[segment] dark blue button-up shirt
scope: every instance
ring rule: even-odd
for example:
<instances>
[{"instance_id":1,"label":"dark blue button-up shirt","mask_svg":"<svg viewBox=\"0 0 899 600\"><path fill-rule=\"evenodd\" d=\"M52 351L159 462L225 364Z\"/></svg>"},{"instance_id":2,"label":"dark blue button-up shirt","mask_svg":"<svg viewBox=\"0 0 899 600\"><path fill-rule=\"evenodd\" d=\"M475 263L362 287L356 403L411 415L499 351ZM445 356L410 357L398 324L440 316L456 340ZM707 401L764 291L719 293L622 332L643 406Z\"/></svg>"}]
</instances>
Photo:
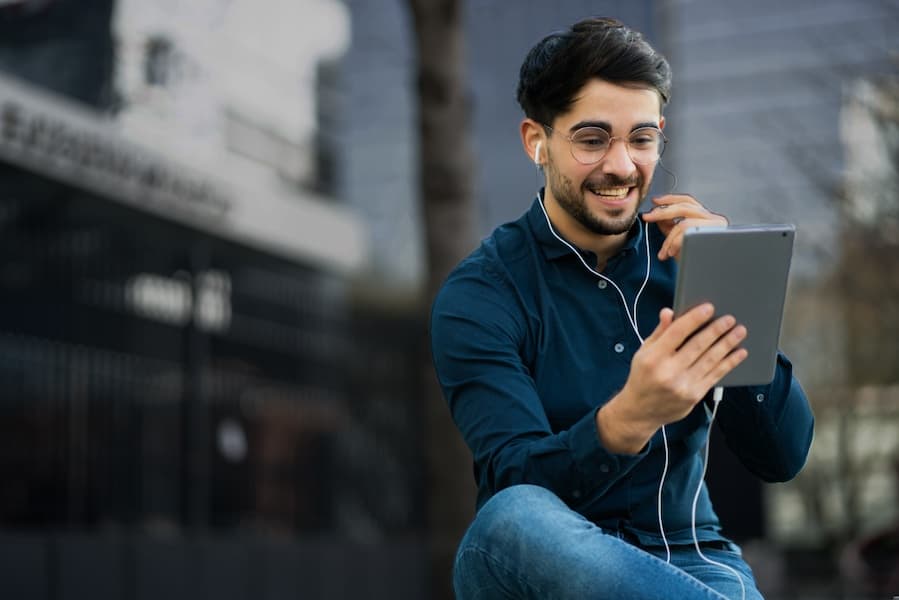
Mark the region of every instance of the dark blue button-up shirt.
<instances>
[{"instance_id":1,"label":"dark blue button-up shirt","mask_svg":"<svg viewBox=\"0 0 899 600\"><path fill-rule=\"evenodd\" d=\"M538 198L524 217L500 227L452 271L433 304L431 326L432 350L436 371L454 420L473 454L479 506L506 486L525 483L546 487L580 513L603 528L634 535L644 544L660 543L657 500L665 453L661 429L637 456L611 453L600 444L595 421L596 411L623 387L640 341L627 316L646 276L648 235L650 276L636 306L636 324L643 338L656 328L660 309L672 305L677 266L674 260L658 261L657 254L665 237L655 224L635 223L623 248L609 260L603 273L613 284L590 272L571 249L553 235ZM730 447L750 470L768 482L792 478L804 463L812 439L813 417L787 357L779 355L775 378L768 386L727 389L716 419ZM691 504L702 474L702 452L709 421L708 403L700 403L686 418L666 427L671 462L662 493L665 533L671 543L691 543ZM703 484L696 519L699 540L721 540L718 521ZM596 265L596 257L589 252L579 251L588 265Z\"/></svg>"}]
</instances>

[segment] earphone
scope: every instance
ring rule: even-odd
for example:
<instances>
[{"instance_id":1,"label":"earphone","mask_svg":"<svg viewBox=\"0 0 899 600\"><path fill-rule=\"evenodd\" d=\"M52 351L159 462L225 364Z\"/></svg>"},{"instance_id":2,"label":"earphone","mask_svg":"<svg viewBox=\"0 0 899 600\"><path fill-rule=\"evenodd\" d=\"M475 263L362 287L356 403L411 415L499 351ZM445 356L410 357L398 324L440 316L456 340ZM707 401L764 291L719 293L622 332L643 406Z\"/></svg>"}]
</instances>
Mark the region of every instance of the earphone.
<instances>
[{"instance_id":1,"label":"earphone","mask_svg":"<svg viewBox=\"0 0 899 600\"><path fill-rule=\"evenodd\" d=\"M538 141L536 145L534 162L538 167L540 164L540 151L542 142Z\"/></svg>"}]
</instances>

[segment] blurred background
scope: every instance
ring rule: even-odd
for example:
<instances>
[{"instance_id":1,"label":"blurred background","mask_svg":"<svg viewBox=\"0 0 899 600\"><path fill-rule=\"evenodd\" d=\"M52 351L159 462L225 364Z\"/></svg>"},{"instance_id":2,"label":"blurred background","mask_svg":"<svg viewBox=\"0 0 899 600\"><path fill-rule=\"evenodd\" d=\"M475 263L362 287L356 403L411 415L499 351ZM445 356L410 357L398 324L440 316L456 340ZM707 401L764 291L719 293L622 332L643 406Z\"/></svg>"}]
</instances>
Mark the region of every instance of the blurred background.
<instances>
[{"instance_id":1,"label":"blurred background","mask_svg":"<svg viewBox=\"0 0 899 600\"><path fill-rule=\"evenodd\" d=\"M426 336L429 301L450 267L496 226L526 211L540 182L518 141L517 72L526 51L544 35L589 15L615 16L644 33L673 63L673 99L667 110L669 145L654 190L690 192L735 223L795 222L798 234L782 340L817 414L816 438L806 469L790 484L762 485L748 475L715 436L708 482L727 533L741 542L768 599L872 599L899 596L899 37L899 3L894 0L683 0L515 2L496 0L0 0L0 596L13 599L449 598L449 560L474 507L470 461L434 384Z\"/></svg>"}]
</instances>

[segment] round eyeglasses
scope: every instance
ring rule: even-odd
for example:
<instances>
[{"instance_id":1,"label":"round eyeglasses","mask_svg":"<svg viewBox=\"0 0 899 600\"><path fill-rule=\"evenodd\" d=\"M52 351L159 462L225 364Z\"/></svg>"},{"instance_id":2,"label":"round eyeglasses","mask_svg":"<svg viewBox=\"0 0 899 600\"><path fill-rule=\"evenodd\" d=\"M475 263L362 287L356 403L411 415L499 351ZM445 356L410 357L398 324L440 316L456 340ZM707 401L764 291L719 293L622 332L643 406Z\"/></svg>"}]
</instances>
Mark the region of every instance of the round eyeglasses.
<instances>
[{"instance_id":1,"label":"round eyeglasses","mask_svg":"<svg viewBox=\"0 0 899 600\"><path fill-rule=\"evenodd\" d=\"M630 158L634 163L642 165L652 164L658 161L664 151L667 140L661 130L655 127L644 127L634 130L627 136L612 136L604 129L597 127L583 127L575 131L569 136L562 136L568 140L572 157L581 164L588 165L597 163L605 156L615 139L623 139L626 143L626 150ZM544 125L549 131L555 131L551 126Z\"/></svg>"}]
</instances>

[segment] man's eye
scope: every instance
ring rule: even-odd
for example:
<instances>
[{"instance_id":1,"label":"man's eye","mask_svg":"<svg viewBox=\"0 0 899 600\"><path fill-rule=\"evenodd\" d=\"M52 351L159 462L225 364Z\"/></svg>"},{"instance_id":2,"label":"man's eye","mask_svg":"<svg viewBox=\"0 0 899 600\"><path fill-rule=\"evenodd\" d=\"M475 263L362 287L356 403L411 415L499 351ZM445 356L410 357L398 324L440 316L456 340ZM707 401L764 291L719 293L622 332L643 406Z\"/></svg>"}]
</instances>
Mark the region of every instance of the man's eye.
<instances>
[{"instance_id":1,"label":"man's eye","mask_svg":"<svg viewBox=\"0 0 899 600\"><path fill-rule=\"evenodd\" d=\"M608 143L608 139L606 138L595 136L590 136L577 139L576 143L586 148L594 149L599 148L605 147Z\"/></svg>"},{"instance_id":2,"label":"man's eye","mask_svg":"<svg viewBox=\"0 0 899 600\"><path fill-rule=\"evenodd\" d=\"M630 138L629 143L633 146L639 148L644 148L652 145L656 143L656 139L654 136L646 135L641 135Z\"/></svg>"}]
</instances>

